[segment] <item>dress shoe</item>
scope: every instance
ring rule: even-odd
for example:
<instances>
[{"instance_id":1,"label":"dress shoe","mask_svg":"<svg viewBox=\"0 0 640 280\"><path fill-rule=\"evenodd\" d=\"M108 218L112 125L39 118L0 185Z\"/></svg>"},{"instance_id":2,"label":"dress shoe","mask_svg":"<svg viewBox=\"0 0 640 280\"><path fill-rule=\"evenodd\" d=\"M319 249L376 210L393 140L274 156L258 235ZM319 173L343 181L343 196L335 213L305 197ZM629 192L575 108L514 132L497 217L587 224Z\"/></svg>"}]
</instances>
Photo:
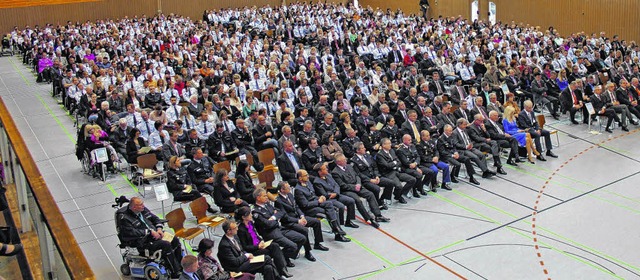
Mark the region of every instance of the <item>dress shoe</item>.
<instances>
[{"instance_id":1,"label":"dress shoe","mask_svg":"<svg viewBox=\"0 0 640 280\"><path fill-rule=\"evenodd\" d=\"M388 210L388 206L383 202L379 202L379 209L382 210Z\"/></svg>"},{"instance_id":2,"label":"dress shoe","mask_svg":"<svg viewBox=\"0 0 640 280\"><path fill-rule=\"evenodd\" d=\"M496 171L498 171L496 172L502 175L507 175L507 174L503 169L502 167L497 167Z\"/></svg>"},{"instance_id":3,"label":"dress shoe","mask_svg":"<svg viewBox=\"0 0 640 280\"><path fill-rule=\"evenodd\" d=\"M359 228L359 226L352 222L354 221L351 220L349 220L345 222L345 227L355 228Z\"/></svg>"},{"instance_id":4,"label":"dress shoe","mask_svg":"<svg viewBox=\"0 0 640 280\"><path fill-rule=\"evenodd\" d=\"M437 193L437 189L438 187L437 186L433 186L430 190L430 191L435 193L436 191Z\"/></svg>"},{"instance_id":5,"label":"dress shoe","mask_svg":"<svg viewBox=\"0 0 640 280\"><path fill-rule=\"evenodd\" d=\"M459 183L459 180L455 177L452 176L451 178L451 182L454 183Z\"/></svg>"},{"instance_id":6,"label":"dress shoe","mask_svg":"<svg viewBox=\"0 0 640 280\"><path fill-rule=\"evenodd\" d=\"M516 157L515 161L516 163L520 163L525 162L521 159L520 159L519 155L518 157Z\"/></svg>"},{"instance_id":7,"label":"dress shoe","mask_svg":"<svg viewBox=\"0 0 640 280\"><path fill-rule=\"evenodd\" d=\"M289 278L293 277L293 275L289 273L287 269L285 268L284 267L280 273L281 277Z\"/></svg>"},{"instance_id":8,"label":"dress shoe","mask_svg":"<svg viewBox=\"0 0 640 280\"><path fill-rule=\"evenodd\" d=\"M469 182L471 182L471 183L476 185L480 185L480 184L475 178L471 177L469 178Z\"/></svg>"},{"instance_id":9,"label":"dress shoe","mask_svg":"<svg viewBox=\"0 0 640 280\"><path fill-rule=\"evenodd\" d=\"M580 123L575 120L571 120L571 123L574 124L578 124Z\"/></svg>"},{"instance_id":10,"label":"dress shoe","mask_svg":"<svg viewBox=\"0 0 640 280\"><path fill-rule=\"evenodd\" d=\"M442 183L441 188L447 190L451 191L453 189L446 183Z\"/></svg>"},{"instance_id":11,"label":"dress shoe","mask_svg":"<svg viewBox=\"0 0 640 280\"><path fill-rule=\"evenodd\" d=\"M401 197L396 198L397 202L401 204L407 204L407 201L403 198L405 197L399 196Z\"/></svg>"},{"instance_id":12,"label":"dress shoe","mask_svg":"<svg viewBox=\"0 0 640 280\"><path fill-rule=\"evenodd\" d=\"M557 114L552 114L552 116L555 120L559 120L559 115Z\"/></svg>"},{"instance_id":13,"label":"dress shoe","mask_svg":"<svg viewBox=\"0 0 640 280\"><path fill-rule=\"evenodd\" d=\"M214 214L218 212L219 211L214 209L210 207L207 209L207 213L208 212L212 214Z\"/></svg>"},{"instance_id":14,"label":"dress shoe","mask_svg":"<svg viewBox=\"0 0 640 280\"><path fill-rule=\"evenodd\" d=\"M554 158L558 158L558 156L554 154L551 150L550 150L546 152L546 156L548 156Z\"/></svg>"},{"instance_id":15,"label":"dress shoe","mask_svg":"<svg viewBox=\"0 0 640 280\"><path fill-rule=\"evenodd\" d=\"M495 174L490 171L486 170L488 171L483 172L482 174L482 178L489 178L495 175Z\"/></svg>"},{"instance_id":16,"label":"dress shoe","mask_svg":"<svg viewBox=\"0 0 640 280\"><path fill-rule=\"evenodd\" d=\"M622 129L624 131L628 132L629 130L627 126L622 126L621 130Z\"/></svg>"},{"instance_id":17,"label":"dress shoe","mask_svg":"<svg viewBox=\"0 0 640 280\"><path fill-rule=\"evenodd\" d=\"M375 221L378 222L385 222L385 223L390 221L390 219L381 215L376 217L375 216Z\"/></svg>"},{"instance_id":18,"label":"dress shoe","mask_svg":"<svg viewBox=\"0 0 640 280\"><path fill-rule=\"evenodd\" d=\"M531 164L535 164L535 160L534 162L533 158L528 158L528 162Z\"/></svg>"},{"instance_id":19,"label":"dress shoe","mask_svg":"<svg viewBox=\"0 0 640 280\"><path fill-rule=\"evenodd\" d=\"M375 219L371 219L370 221L369 219L369 224L373 227L377 229L378 227L379 229L380 224L379 226L378 222L375 221Z\"/></svg>"},{"instance_id":20,"label":"dress shoe","mask_svg":"<svg viewBox=\"0 0 640 280\"><path fill-rule=\"evenodd\" d=\"M427 196L427 192L423 189L425 188L420 189L418 192L421 194L419 195L426 196Z\"/></svg>"},{"instance_id":21,"label":"dress shoe","mask_svg":"<svg viewBox=\"0 0 640 280\"><path fill-rule=\"evenodd\" d=\"M291 268L295 267L295 263L294 265L289 258L286 258L286 266Z\"/></svg>"},{"instance_id":22,"label":"dress shoe","mask_svg":"<svg viewBox=\"0 0 640 280\"><path fill-rule=\"evenodd\" d=\"M547 161L541 154L537 156L537 159L541 161Z\"/></svg>"},{"instance_id":23,"label":"dress shoe","mask_svg":"<svg viewBox=\"0 0 640 280\"><path fill-rule=\"evenodd\" d=\"M511 165L512 166L518 166L517 164L513 159L509 159L508 161L507 159L507 164Z\"/></svg>"},{"instance_id":24,"label":"dress shoe","mask_svg":"<svg viewBox=\"0 0 640 280\"><path fill-rule=\"evenodd\" d=\"M420 198L421 197L417 190L413 190L412 195L412 196L416 198Z\"/></svg>"},{"instance_id":25,"label":"dress shoe","mask_svg":"<svg viewBox=\"0 0 640 280\"><path fill-rule=\"evenodd\" d=\"M341 242L350 242L351 240L343 235L341 235L337 234L336 236L335 234L335 240Z\"/></svg>"},{"instance_id":26,"label":"dress shoe","mask_svg":"<svg viewBox=\"0 0 640 280\"><path fill-rule=\"evenodd\" d=\"M316 260L316 258L310 253L312 252L306 252L304 257L308 260L312 262L315 262Z\"/></svg>"},{"instance_id":27,"label":"dress shoe","mask_svg":"<svg viewBox=\"0 0 640 280\"><path fill-rule=\"evenodd\" d=\"M609 128L607 128L609 127L605 128L605 131L609 133L613 133L613 131Z\"/></svg>"},{"instance_id":28,"label":"dress shoe","mask_svg":"<svg viewBox=\"0 0 640 280\"><path fill-rule=\"evenodd\" d=\"M324 246L320 243L316 243L313 248L316 250L325 251L329 251L329 248L328 248Z\"/></svg>"}]
</instances>

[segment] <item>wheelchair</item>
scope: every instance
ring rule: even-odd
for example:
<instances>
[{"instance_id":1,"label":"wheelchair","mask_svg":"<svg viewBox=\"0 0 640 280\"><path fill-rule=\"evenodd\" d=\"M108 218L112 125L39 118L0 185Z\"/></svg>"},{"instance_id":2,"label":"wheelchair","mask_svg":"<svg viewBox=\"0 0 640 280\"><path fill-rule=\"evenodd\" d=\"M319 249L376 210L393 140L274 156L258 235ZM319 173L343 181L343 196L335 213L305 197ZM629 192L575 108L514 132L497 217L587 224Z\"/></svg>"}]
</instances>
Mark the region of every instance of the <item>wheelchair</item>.
<instances>
[{"instance_id":1,"label":"wheelchair","mask_svg":"<svg viewBox=\"0 0 640 280\"><path fill-rule=\"evenodd\" d=\"M13 46L13 42L10 34L6 34L6 35L2 40L2 48L0 52L0 56L10 55L11 56L15 55L15 52Z\"/></svg>"},{"instance_id":2,"label":"wheelchair","mask_svg":"<svg viewBox=\"0 0 640 280\"><path fill-rule=\"evenodd\" d=\"M120 226L118 223L118 215L126 210L127 205L123 207L123 204L130 201L124 196L115 199L115 203L111 206L117 210L114 217L115 219L117 235L120 243L118 246L124 263L120 267L120 272L125 276L130 276L136 278L143 278L149 280L166 280L170 279L170 272L164 264L164 260L161 258L162 254L161 250L150 252L148 249L141 252L134 246L130 244L126 244L122 239L120 233Z\"/></svg>"},{"instance_id":3,"label":"wheelchair","mask_svg":"<svg viewBox=\"0 0 640 280\"><path fill-rule=\"evenodd\" d=\"M88 141L91 141L88 135L88 130L94 126L91 123L87 124L83 124L78 131L78 134L76 146L76 155L81 164L83 173L90 175L103 181L107 181L108 165L113 163L111 162L109 152L107 147L101 147L93 149L89 149Z\"/></svg>"}]
</instances>

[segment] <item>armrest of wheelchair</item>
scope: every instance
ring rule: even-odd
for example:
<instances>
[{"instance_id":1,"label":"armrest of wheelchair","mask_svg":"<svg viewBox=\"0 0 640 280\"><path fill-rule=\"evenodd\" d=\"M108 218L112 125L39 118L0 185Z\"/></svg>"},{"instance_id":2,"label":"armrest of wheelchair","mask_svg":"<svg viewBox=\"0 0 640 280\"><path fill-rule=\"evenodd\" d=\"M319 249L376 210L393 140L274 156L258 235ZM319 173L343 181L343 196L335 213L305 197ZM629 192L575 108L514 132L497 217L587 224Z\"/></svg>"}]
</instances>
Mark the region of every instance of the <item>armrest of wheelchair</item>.
<instances>
[{"instance_id":1,"label":"armrest of wheelchair","mask_svg":"<svg viewBox=\"0 0 640 280\"><path fill-rule=\"evenodd\" d=\"M168 221L169 220L163 219L159 219L159 222L163 224L166 224Z\"/></svg>"}]
</instances>

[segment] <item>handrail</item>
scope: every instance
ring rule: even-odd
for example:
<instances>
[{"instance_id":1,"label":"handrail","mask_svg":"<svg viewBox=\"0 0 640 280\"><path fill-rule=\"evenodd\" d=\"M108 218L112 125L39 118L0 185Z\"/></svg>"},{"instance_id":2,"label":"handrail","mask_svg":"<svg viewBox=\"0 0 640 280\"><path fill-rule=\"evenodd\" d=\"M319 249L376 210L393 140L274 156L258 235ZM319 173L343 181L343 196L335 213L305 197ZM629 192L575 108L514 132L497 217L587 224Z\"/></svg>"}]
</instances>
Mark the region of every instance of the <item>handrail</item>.
<instances>
[{"instance_id":1,"label":"handrail","mask_svg":"<svg viewBox=\"0 0 640 280\"><path fill-rule=\"evenodd\" d=\"M95 276L69 227L42 176L28 149L26 144L15 124L2 98L0 98L0 119L8 137L7 137L13 149L37 204L42 215L42 219L47 226L52 239L54 242L66 269L71 279L95 279ZM39 219L39 217L33 217L33 219Z\"/></svg>"}]
</instances>

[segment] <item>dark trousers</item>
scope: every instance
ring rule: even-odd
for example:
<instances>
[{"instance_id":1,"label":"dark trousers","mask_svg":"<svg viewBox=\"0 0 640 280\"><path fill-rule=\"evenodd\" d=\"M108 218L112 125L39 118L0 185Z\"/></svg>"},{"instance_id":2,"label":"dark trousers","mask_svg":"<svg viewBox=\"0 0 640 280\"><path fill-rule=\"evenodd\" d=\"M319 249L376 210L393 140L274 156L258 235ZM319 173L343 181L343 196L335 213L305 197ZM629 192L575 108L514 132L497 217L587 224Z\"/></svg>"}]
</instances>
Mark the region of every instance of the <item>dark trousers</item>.
<instances>
[{"instance_id":1,"label":"dark trousers","mask_svg":"<svg viewBox=\"0 0 640 280\"><path fill-rule=\"evenodd\" d=\"M418 166L414 169L408 169L410 168L405 169L405 173L415 178L416 182L413 187L414 190L417 191L423 188L423 186L428 186L431 182L432 178L435 177L435 173L430 169L423 166ZM421 173L417 171L418 169L422 171L422 173Z\"/></svg>"},{"instance_id":2,"label":"dark trousers","mask_svg":"<svg viewBox=\"0 0 640 280\"><path fill-rule=\"evenodd\" d=\"M357 208L363 219L367 220L371 220L372 217L369 214L368 210L364 206L363 201L359 198L365 198L369 206L371 211L376 217L381 215L378 204L376 196L371 192L366 189L361 188L359 192L348 191L341 193L354 199L356 208Z\"/></svg>"},{"instance_id":3,"label":"dark trousers","mask_svg":"<svg viewBox=\"0 0 640 280\"><path fill-rule=\"evenodd\" d=\"M287 229L281 229L277 228L269 232L264 234L265 240L273 239L273 241L281 247L283 253L286 258L296 258L298 254L299 250L306 241L306 237L303 235L295 231Z\"/></svg>"},{"instance_id":4,"label":"dark trousers","mask_svg":"<svg viewBox=\"0 0 640 280\"><path fill-rule=\"evenodd\" d=\"M403 195L407 195L417 182L415 178L407 174L394 171L388 173L383 175L388 179L392 181L396 182L396 186L394 190L394 198L398 199ZM403 188L399 182L406 182Z\"/></svg>"},{"instance_id":5,"label":"dark trousers","mask_svg":"<svg viewBox=\"0 0 640 280\"><path fill-rule=\"evenodd\" d=\"M138 248L141 252L146 249L149 250L149 254L153 254L154 251L161 250L162 252L162 257L167 263L169 267L173 273L178 273L181 271L182 249L180 242L178 238L174 237L171 242L165 241L161 239L159 240L151 240L146 242Z\"/></svg>"},{"instance_id":6,"label":"dark trousers","mask_svg":"<svg viewBox=\"0 0 640 280\"><path fill-rule=\"evenodd\" d=\"M488 142L478 143L474 143L474 147L478 148L481 152L486 152L491 154L493 158L494 162L494 166L498 167L502 167L500 156L500 147L496 141L492 140Z\"/></svg>"},{"instance_id":7,"label":"dark trousers","mask_svg":"<svg viewBox=\"0 0 640 280\"><path fill-rule=\"evenodd\" d=\"M341 225L345 222L344 212L346 207L347 211L346 220L351 220L355 219L355 200L351 197L344 194L340 194L335 198L330 200L333 204L339 211L339 216L338 220Z\"/></svg>"},{"instance_id":8,"label":"dark trousers","mask_svg":"<svg viewBox=\"0 0 640 280\"><path fill-rule=\"evenodd\" d=\"M280 273L282 271L286 268L286 261L282 251L280 247L278 246L271 246L271 245L263 249L259 249L253 252L249 252L255 255L263 255L270 256L273 261L273 263Z\"/></svg>"},{"instance_id":9,"label":"dark trousers","mask_svg":"<svg viewBox=\"0 0 640 280\"><path fill-rule=\"evenodd\" d=\"M540 137L544 137L547 151L553 150L552 149L552 145L549 131L542 129L541 128L540 133L536 132L536 130L534 129L530 129L529 131L530 135L534 140L536 147L536 148L539 152L542 151L540 139Z\"/></svg>"},{"instance_id":10,"label":"dark trousers","mask_svg":"<svg viewBox=\"0 0 640 280\"><path fill-rule=\"evenodd\" d=\"M499 146L503 148L510 148L509 159L512 159L517 157L518 148L519 144L517 140L517 139L510 137L505 139L497 140L496 141Z\"/></svg>"},{"instance_id":11,"label":"dark trousers","mask_svg":"<svg viewBox=\"0 0 640 280\"><path fill-rule=\"evenodd\" d=\"M399 181L394 181L390 179L383 177L379 177L380 181L378 185L380 187L384 188L382 194L379 198L380 202L384 199L391 200L392 198L392 194L396 191L400 193L402 192L402 186ZM397 194L396 197L398 196Z\"/></svg>"},{"instance_id":12,"label":"dark trousers","mask_svg":"<svg viewBox=\"0 0 640 280\"><path fill-rule=\"evenodd\" d=\"M276 271L273 262L272 258L269 256L265 256L265 261L263 262L252 263L248 260L240 265L237 269L240 272L245 272L254 274L259 273L263 274L264 280L274 280L278 279L279 275Z\"/></svg>"}]
</instances>

